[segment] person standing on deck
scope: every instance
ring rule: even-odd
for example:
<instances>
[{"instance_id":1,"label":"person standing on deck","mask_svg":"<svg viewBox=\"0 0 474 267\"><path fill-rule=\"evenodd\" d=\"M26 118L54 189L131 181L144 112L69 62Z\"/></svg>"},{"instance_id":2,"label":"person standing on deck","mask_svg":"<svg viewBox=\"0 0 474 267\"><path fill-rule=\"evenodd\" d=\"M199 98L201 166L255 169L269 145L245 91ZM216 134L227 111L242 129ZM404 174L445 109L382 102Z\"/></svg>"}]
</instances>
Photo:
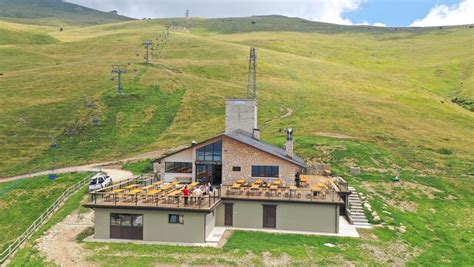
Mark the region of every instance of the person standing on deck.
<instances>
[{"instance_id":1,"label":"person standing on deck","mask_svg":"<svg viewBox=\"0 0 474 267\"><path fill-rule=\"evenodd\" d=\"M187 185L183 188L182 192L184 196L184 202L186 206L188 203L188 199L190 194L190 190L189 190Z\"/></svg>"},{"instance_id":2,"label":"person standing on deck","mask_svg":"<svg viewBox=\"0 0 474 267\"><path fill-rule=\"evenodd\" d=\"M296 187L300 187L301 186L300 173L298 172L296 172L295 177L295 185Z\"/></svg>"}]
</instances>

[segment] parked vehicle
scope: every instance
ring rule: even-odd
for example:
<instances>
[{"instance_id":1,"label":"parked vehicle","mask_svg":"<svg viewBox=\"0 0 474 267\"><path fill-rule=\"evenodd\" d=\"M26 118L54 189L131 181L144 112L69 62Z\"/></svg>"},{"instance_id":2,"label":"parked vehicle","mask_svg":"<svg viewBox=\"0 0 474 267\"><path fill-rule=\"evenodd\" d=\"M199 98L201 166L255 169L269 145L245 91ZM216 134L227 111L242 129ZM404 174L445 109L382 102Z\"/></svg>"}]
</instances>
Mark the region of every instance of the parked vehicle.
<instances>
[{"instance_id":1,"label":"parked vehicle","mask_svg":"<svg viewBox=\"0 0 474 267\"><path fill-rule=\"evenodd\" d=\"M98 173L90 179L92 180L91 181L89 185L89 192L103 188L108 186L112 184L112 180L110 176L109 176L104 173Z\"/></svg>"}]
</instances>

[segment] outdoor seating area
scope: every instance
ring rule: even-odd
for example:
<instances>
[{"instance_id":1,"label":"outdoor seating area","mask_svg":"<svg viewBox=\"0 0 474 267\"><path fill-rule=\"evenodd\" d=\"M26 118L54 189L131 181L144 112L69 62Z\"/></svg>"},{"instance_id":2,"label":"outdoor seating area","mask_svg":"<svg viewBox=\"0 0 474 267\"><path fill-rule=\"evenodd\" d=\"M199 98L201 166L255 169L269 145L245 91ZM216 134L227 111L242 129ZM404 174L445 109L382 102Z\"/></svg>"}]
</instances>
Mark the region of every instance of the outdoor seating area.
<instances>
[{"instance_id":1,"label":"outdoor seating area","mask_svg":"<svg viewBox=\"0 0 474 267\"><path fill-rule=\"evenodd\" d=\"M236 181L231 185L222 185L222 196L232 198L255 199L293 200L296 201L312 201L335 202L342 201L338 195L331 179L324 179L322 182L311 178L313 177L302 176L301 179L300 186L298 187L293 184L286 183L280 179L276 179L270 182L265 181L261 179L257 179L252 181L245 179L240 179Z\"/></svg>"},{"instance_id":2,"label":"outdoor seating area","mask_svg":"<svg viewBox=\"0 0 474 267\"><path fill-rule=\"evenodd\" d=\"M210 208L220 200L220 190L212 188L202 185L198 182L194 182L189 184L176 181L169 183L162 181L143 180L138 183L129 183L111 187L91 193L91 204L101 205L128 206L145 206L168 207L176 208L205 209Z\"/></svg>"}]
</instances>

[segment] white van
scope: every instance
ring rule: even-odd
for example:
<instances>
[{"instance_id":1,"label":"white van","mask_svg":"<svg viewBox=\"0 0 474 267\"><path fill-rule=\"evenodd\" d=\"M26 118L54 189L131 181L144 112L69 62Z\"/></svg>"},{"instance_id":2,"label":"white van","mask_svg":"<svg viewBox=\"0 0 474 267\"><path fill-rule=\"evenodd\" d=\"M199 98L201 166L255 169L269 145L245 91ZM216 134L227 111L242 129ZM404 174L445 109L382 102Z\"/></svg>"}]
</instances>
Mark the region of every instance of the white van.
<instances>
[{"instance_id":1,"label":"white van","mask_svg":"<svg viewBox=\"0 0 474 267\"><path fill-rule=\"evenodd\" d=\"M89 192L103 188L108 186L112 184L112 180L109 176L104 173L98 173L94 176L93 176L89 185Z\"/></svg>"}]
</instances>

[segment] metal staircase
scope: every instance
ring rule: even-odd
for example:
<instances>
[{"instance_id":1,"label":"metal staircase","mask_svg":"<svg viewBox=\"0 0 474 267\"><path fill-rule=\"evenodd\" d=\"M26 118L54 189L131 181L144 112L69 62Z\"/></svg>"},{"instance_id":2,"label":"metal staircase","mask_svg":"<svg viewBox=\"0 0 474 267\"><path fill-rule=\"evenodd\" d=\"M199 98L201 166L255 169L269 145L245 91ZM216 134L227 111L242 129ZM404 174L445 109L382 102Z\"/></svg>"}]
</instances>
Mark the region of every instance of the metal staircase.
<instances>
[{"instance_id":1,"label":"metal staircase","mask_svg":"<svg viewBox=\"0 0 474 267\"><path fill-rule=\"evenodd\" d=\"M351 193L349 196L349 205L350 215L353 225L357 228L371 228L371 225L365 215L361 200L358 193L354 187L350 186L348 188Z\"/></svg>"}]
</instances>

